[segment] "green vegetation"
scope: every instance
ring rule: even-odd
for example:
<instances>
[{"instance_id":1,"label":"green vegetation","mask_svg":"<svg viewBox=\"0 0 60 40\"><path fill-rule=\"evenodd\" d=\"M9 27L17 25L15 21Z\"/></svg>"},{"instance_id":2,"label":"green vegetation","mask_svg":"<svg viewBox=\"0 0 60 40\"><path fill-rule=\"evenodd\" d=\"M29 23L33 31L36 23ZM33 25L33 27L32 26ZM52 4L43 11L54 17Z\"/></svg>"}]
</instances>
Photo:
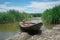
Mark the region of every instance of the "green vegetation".
<instances>
[{"instance_id":1,"label":"green vegetation","mask_svg":"<svg viewBox=\"0 0 60 40\"><path fill-rule=\"evenodd\" d=\"M6 13L0 13L0 24L11 23L11 22L15 22L15 18L14 15L13 15Z\"/></svg>"},{"instance_id":2,"label":"green vegetation","mask_svg":"<svg viewBox=\"0 0 60 40\"><path fill-rule=\"evenodd\" d=\"M6 12L0 12L0 24L11 23L18 21L17 22L24 20L29 20L27 19L31 17L32 16L24 12L20 12L15 10L10 10Z\"/></svg>"},{"instance_id":3,"label":"green vegetation","mask_svg":"<svg viewBox=\"0 0 60 40\"><path fill-rule=\"evenodd\" d=\"M53 25L60 24L60 5L58 6L56 6L51 9L47 9L47 10L43 12L42 17L42 19L45 25L47 25L48 28L51 28L52 26ZM49 26L48 27L48 25L49 25Z\"/></svg>"}]
</instances>

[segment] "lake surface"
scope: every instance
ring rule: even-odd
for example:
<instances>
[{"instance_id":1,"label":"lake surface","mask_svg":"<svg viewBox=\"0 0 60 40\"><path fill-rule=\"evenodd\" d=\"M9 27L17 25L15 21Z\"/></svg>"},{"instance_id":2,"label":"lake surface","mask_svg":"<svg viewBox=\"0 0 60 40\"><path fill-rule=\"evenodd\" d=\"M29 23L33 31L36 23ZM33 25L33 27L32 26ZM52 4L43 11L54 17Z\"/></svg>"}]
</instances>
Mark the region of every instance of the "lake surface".
<instances>
[{"instance_id":1,"label":"lake surface","mask_svg":"<svg viewBox=\"0 0 60 40\"><path fill-rule=\"evenodd\" d=\"M17 33L19 32L17 31L15 32L0 32L0 40L4 40L8 38L9 37L13 36Z\"/></svg>"},{"instance_id":2,"label":"lake surface","mask_svg":"<svg viewBox=\"0 0 60 40\"><path fill-rule=\"evenodd\" d=\"M0 40L4 40L7 39L7 38L12 36L19 32L19 27L18 29L19 25L19 24L15 22L16 23L6 24L0 24ZM17 24L18 24L18 25L17 26Z\"/></svg>"}]
</instances>

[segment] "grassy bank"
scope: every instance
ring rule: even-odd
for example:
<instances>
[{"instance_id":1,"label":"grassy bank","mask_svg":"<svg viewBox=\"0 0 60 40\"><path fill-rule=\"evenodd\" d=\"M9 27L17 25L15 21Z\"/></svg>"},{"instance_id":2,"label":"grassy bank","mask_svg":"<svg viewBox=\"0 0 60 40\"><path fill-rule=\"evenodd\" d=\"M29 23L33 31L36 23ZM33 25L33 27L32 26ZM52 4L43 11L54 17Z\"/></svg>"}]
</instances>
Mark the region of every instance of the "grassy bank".
<instances>
[{"instance_id":1,"label":"grassy bank","mask_svg":"<svg viewBox=\"0 0 60 40\"><path fill-rule=\"evenodd\" d=\"M0 31L7 32L12 32L17 30L19 25L19 23L18 22L14 22L14 23L2 24L0 24Z\"/></svg>"}]
</instances>

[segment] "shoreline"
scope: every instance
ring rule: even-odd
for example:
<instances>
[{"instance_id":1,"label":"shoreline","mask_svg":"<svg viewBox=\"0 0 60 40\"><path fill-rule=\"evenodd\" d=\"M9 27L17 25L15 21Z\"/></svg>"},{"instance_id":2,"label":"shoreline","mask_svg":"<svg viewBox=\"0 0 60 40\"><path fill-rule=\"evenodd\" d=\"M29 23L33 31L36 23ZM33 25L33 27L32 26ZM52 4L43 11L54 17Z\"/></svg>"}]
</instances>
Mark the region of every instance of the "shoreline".
<instances>
[{"instance_id":1,"label":"shoreline","mask_svg":"<svg viewBox=\"0 0 60 40\"><path fill-rule=\"evenodd\" d=\"M46 29L41 35L36 35L32 36L26 33L22 32L21 34L19 33L14 36L10 38L5 39L8 40L56 40L60 39L60 31L54 29L48 30L50 29Z\"/></svg>"}]
</instances>

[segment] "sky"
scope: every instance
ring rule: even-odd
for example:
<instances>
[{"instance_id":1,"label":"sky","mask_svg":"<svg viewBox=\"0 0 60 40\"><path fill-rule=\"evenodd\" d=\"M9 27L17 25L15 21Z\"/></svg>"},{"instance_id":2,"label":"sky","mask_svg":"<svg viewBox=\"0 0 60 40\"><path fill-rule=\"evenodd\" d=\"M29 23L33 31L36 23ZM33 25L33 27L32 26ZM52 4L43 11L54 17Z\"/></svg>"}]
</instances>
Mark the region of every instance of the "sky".
<instances>
[{"instance_id":1,"label":"sky","mask_svg":"<svg viewBox=\"0 0 60 40\"><path fill-rule=\"evenodd\" d=\"M11 9L17 10L21 12L34 13L41 13L45 11L46 9L53 8L55 6L60 5L60 0L0 0L0 12L7 11Z\"/></svg>"}]
</instances>

